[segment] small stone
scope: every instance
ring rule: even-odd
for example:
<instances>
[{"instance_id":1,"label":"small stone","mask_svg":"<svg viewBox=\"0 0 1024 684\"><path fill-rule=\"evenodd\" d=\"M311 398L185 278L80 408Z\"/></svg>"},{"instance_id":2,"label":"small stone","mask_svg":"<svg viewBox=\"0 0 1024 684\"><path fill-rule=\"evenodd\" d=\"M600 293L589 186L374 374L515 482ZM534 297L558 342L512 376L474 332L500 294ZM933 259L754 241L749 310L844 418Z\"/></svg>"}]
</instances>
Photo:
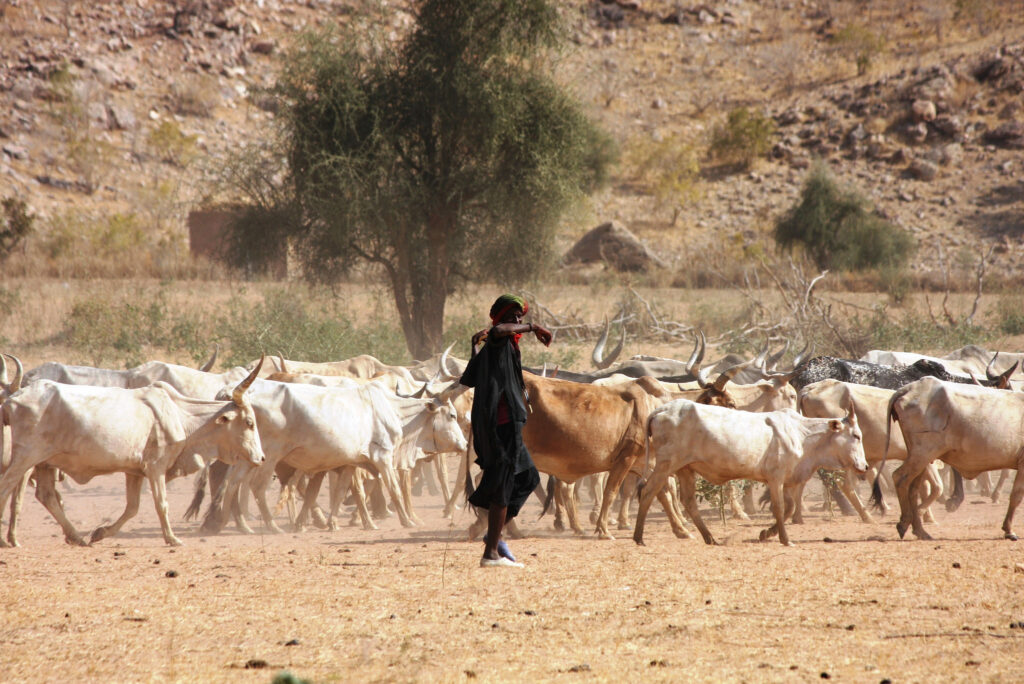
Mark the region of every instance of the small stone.
<instances>
[{"instance_id":1,"label":"small stone","mask_svg":"<svg viewBox=\"0 0 1024 684\"><path fill-rule=\"evenodd\" d=\"M935 120L937 113L935 103L929 100L915 100L912 104L911 108L914 119L919 122L929 122Z\"/></svg>"},{"instance_id":2,"label":"small stone","mask_svg":"<svg viewBox=\"0 0 1024 684\"><path fill-rule=\"evenodd\" d=\"M262 669L267 668L268 664L265 660L259 659L249 659L245 665L245 669Z\"/></svg>"},{"instance_id":3,"label":"small stone","mask_svg":"<svg viewBox=\"0 0 1024 684\"><path fill-rule=\"evenodd\" d=\"M956 569L960 569L961 568L961 564L958 562L953 562L952 565L952 567Z\"/></svg>"},{"instance_id":4,"label":"small stone","mask_svg":"<svg viewBox=\"0 0 1024 684\"><path fill-rule=\"evenodd\" d=\"M284 643L285 646L295 646L300 645L300 641L297 639L292 639Z\"/></svg>"},{"instance_id":5,"label":"small stone","mask_svg":"<svg viewBox=\"0 0 1024 684\"><path fill-rule=\"evenodd\" d=\"M179 573L177 571L173 570L169 570L165 572L165 577L172 578L174 578L178 577Z\"/></svg>"},{"instance_id":6,"label":"small stone","mask_svg":"<svg viewBox=\"0 0 1024 684\"><path fill-rule=\"evenodd\" d=\"M583 663L569 668L569 672L573 673L586 672L590 672L592 667L587 663Z\"/></svg>"},{"instance_id":7,"label":"small stone","mask_svg":"<svg viewBox=\"0 0 1024 684\"><path fill-rule=\"evenodd\" d=\"M934 180L938 173L938 165L930 161L922 159L914 159L911 163L908 169L909 174L913 177L926 182Z\"/></svg>"}]
</instances>

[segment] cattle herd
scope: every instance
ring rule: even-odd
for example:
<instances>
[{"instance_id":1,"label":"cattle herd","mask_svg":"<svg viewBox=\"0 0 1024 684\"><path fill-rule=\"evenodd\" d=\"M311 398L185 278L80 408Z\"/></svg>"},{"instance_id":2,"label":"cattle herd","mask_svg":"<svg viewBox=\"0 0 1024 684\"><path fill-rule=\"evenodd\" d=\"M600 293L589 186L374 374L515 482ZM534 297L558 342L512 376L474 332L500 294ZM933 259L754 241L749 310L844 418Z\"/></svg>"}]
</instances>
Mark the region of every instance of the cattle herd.
<instances>
[{"instance_id":1,"label":"cattle herd","mask_svg":"<svg viewBox=\"0 0 1024 684\"><path fill-rule=\"evenodd\" d=\"M699 334L688 361L642 356L615 363L623 344L603 358L604 336L593 356L598 373L525 371L531 413L522 435L538 469L550 476L547 490L537 492L576 533L584 533L577 511L576 483L598 483L600 507L593 516L598 537L610 538L609 517L620 493L619 528L627 528L630 498L640 492L634 539L640 545L649 508L657 497L676 536L689 537L684 512L708 544L716 543L697 507L698 476L715 485L740 480L764 483L774 523L759 535L790 544L785 522L802 522L802 489L817 472L841 471L837 486L865 521L874 520L852 488L856 478L873 472L875 504L884 510L882 466L888 461L901 462L890 475L901 510L897 530L927 540L931 506L944 492L943 464L955 484L947 509L962 499L962 481L992 471L1017 471L1003 526L1004 537L1015 540L1011 520L1024 492L1024 398L1011 379L1022 357L968 346L940 358L900 352L870 352L858 361L799 354L787 370L776 367L785 351L769 356L767 347L754 359L731 356L705 367L706 341ZM457 383L465 363L449 355L450 350L413 366L389 366L367 355L323 364L268 357L222 373L211 372L217 353L200 369L154 361L125 371L50 363L26 371L16 355L0 355L0 413L3 421L0 508L9 524L0 546L17 546L18 515L28 486L61 527L69 544L86 545L116 534L138 510L144 480L148 480L166 543L180 545L171 527L166 496L167 480L195 474L196 493L186 517L198 514L208 486L212 495L200 530L215 534L232 518L241 531L251 532L245 511L251 495L266 531L281 532L266 493L276 477L293 526L300 528L312 518L334 530L341 505L349 497L364 527L375 527L367 500L385 495L404 526L416 526L411 483L416 473L433 464L451 516L462 487L450 490L444 456L458 453L461 484L470 478L469 418L473 392ZM126 507L116 521L83 536L68 519L56 483L65 476L79 483L110 473L125 473ZM321 509L316 498L326 475L330 488L329 507ZM729 504L740 517L750 512L751 498L744 509L727 486ZM479 536L485 522L479 516L469 535Z\"/></svg>"}]
</instances>

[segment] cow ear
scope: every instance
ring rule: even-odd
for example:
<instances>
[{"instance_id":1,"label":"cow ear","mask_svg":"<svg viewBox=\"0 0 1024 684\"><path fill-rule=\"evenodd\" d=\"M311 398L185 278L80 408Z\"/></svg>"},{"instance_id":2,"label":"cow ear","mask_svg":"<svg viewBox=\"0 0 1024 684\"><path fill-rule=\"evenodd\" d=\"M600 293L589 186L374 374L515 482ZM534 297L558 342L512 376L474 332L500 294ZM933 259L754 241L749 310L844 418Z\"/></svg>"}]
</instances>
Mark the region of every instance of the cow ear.
<instances>
[{"instance_id":1,"label":"cow ear","mask_svg":"<svg viewBox=\"0 0 1024 684\"><path fill-rule=\"evenodd\" d=\"M154 413L154 421L151 435L156 441L157 446L162 448L174 443L184 441L187 436L180 418L180 409L165 390L156 385L149 387L143 396L143 400Z\"/></svg>"},{"instance_id":2,"label":"cow ear","mask_svg":"<svg viewBox=\"0 0 1024 684\"><path fill-rule=\"evenodd\" d=\"M829 423L829 429L833 432L841 432L843 428L841 420L837 419L832 419Z\"/></svg>"}]
</instances>

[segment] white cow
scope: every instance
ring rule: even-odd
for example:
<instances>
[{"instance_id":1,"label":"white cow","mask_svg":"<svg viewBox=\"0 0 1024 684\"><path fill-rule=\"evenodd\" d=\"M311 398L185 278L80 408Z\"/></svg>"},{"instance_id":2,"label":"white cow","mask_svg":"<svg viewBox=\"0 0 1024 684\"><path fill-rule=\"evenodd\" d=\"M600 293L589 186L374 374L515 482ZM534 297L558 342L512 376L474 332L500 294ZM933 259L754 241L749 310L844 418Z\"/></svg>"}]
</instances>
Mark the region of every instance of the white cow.
<instances>
[{"instance_id":1,"label":"white cow","mask_svg":"<svg viewBox=\"0 0 1024 684\"><path fill-rule=\"evenodd\" d=\"M25 476L35 468L38 496L63 529L68 543L86 544L65 515L54 487L54 469L59 469L81 484L98 475L120 472L126 473L128 505L123 515L112 525L94 530L90 543L116 533L137 511L143 478L150 482L165 541L171 545L180 545L169 524L166 496L166 474L182 453L201 444L214 447L218 458L230 462L261 463L264 458L254 414L244 394L255 374L235 386L230 402L187 398L165 383L134 389L66 385L42 379L12 395L3 406L3 422L11 427L11 465L0 479L0 509L16 489L24 486ZM14 519L7 538L16 544Z\"/></svg>"},{"instance_id":2,"label":"white cow","mask_svg":"<svg viewBox=\"0 0 1024 684\"><path fill-rule=\"evenodd\" d=\"M791 544L783 523L792 511L792 501L784 498L784 490L807 480L820 468L853 468L859 472L866 470L862 436L854 412L841 420L807 418L790 409L767 413L750 413L722 407L699 404L681 398L653 411L647 423L648 460L653 458L655 465L641 498L634 536L636 542L641 545L645 518L653 499L673 473L677 475L685 508L708 544L716 543L700 516L696 501L696 476L700 475L713 484L722 484L734 479L753 479L768 485L775 524L760 534L763 541L777 532L783 545ZM680 536L681 523L667 510L674 531Z\"/></svg>"},{"instance_id":3,"label":"white cow","mask_svg":"<svg viewBox=\"0 0 1024 684\"><path fill-rule=\"evenodd\" d=\"M277 463L282 461L294 468L311 476L302 511L298 517L299 525L313 505L324 473L339 468L344 469L338 492L347 492L354 465L367 467L381 476L403 525L414 524L404 507L395 468L412 466L417 448L428 453L465 450L466 443L450 402L399 397L378 382L355 388L330 388L304 384L262 382L253 387L252 400L267 459L261 466L246 476L268 529L280 533L266 500L266 490ZM230 489L226 501L234 500Z\"/></svg>"},{"instance_id":4,"label":"white cow","mask_svg":"<svg viewBox=\"0 0 1024 684\"><path fill-rule=\"evenodd\" d=\"M856 413L863 437L865 456L870 467L878 467L887 458L901 461L906 458L906 446L900 433L890 435L888 413L889 402L895 390L842 382L831 378L804 386L799 393L799 410L805 416L817 418L838 418L847 414L851 409ZM933 522L929 507L944 491L937 469L930 465L925 474L931 489L920 505L926 518ZM839 486L865 523L875 522L853 489L853 473L848 470ZM794 522L800 521L802 485L794 492L796 509L794 513Z\"/></svg>"},{"instance_id":5,"label":"white cow","mask_svg":"<svg viewBox=\"0 0 1024 684\"><path fill-rule=\"evenodd\" d=\"M897 390L889 404L890 420L896 420L906 443L907 457L893 475L902 514L896 529L902 539L909 526L919 539L932 539L923 527L920 512L908 502L920 486L925 468L934 461L941 459L962 473L964 478L971 479L986 471L1008 468L1017 470L1002 528L1007 539L1017 540L1012 530L1012 519L1024 492L1024 395L977 386L943 382L928 376Z\"/></svg>"}]
</instances>

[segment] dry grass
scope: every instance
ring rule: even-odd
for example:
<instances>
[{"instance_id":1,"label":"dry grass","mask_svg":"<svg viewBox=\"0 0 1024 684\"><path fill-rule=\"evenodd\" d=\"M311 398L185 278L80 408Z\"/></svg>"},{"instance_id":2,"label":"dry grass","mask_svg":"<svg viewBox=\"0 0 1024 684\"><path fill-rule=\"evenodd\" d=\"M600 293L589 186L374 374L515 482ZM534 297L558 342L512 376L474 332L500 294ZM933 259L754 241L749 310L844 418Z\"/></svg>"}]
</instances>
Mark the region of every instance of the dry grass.
<instances>
[{"instance_id":1,"label":"dry grass","mask_svg":"<svg viewBox=\"0 0 1024 684\"><path fill-rule=\"evenodd\" d=\"M188 482L171 484L171 511L184 548L164 548L153 509L146 503L121 536L91 548L68 548L40 505L28 501L21 550L0 550L0 574L6 605L0 636L0 666L12 681L267 681L282 668L315 681L549 681L578 676L597 681L807 681L827 675L841 681L1017 681L1024 675L1020 654L1024 631L1010 626L1024 619L1024 577L1018 545L1001 540L998 526L1004 507L971 495L957 514L939 514L935 542L898 541L891 519L873 526L812 510L805 525L791 527L795 548L753 542L767 518L762 514L750 523L721 522L710 509L704 514L723 547L672 538L662 513L651 515L643 549L625 534L610 542L552 532L549 519L535 521L539 506L530 501L521 519L529 538L510 543L528 566L519 572L477 568L480 545L464 541L468 513L458 512L454 526L440 517L440 500L423 496L417 505L427 524L408 531L389 518L376 533L345 527L338 531L246 537L229 530L217 537L196 537L193 525L177 520L191 493ZM64 495L72 519L84 529L114 516L124 503L121 478L108 476Z\"/></svg>"}]
</instances>

